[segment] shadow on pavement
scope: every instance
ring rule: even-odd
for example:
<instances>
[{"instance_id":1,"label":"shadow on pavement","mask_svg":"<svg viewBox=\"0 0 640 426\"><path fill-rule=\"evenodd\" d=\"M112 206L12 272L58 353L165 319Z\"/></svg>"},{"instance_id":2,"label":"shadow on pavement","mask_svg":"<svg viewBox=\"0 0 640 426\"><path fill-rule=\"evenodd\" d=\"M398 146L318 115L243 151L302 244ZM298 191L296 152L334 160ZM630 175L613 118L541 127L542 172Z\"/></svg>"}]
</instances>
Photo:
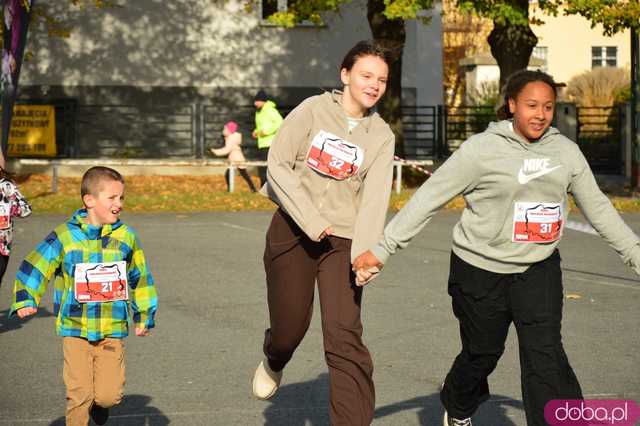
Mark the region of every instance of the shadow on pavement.
<instances>
[{"instance_id":1,"label":"shadow on pavement","mask_svg":"<svg viewBox=\"0 0 640 426\"><path fill-rule=\"evenodd\" d=\"M330 424L329 415L329 379L327 373L323 373L313 380L305 382L288 384L281 387L278 392L269 402L270 406L263 411L266 426L324 426ZM440 401L439 393L433 394L397 402L385 406L377 407L374 413L374 424L394 424L393 418L388 416L407 410L416 411L417 420L416 424L427 426L441 426L444 409ZM481 405L479 409L473 417L474 422L480 425L503 426L518 426L507 414L507 408L514 408L523 411L522 402L500 395L493 395L490 400Z\"/></svg>"},{"instance_id":2,"label":"shadow on pavement","mask_svg":"<svg viewBox=\"0 0 640 426\"><path fill-rule=\"evenodd\" d=\"M265 426L321 426L329 425L329 380L328 373L323 373L313 380L283 385L272 399L267 402L272 403L263 411Z\"/></svg>"},{"instance_id":3,"label":"shadow on pavement","mask_svg":"<svg viewBox=\"0 0 640 426\"><path fill-rule=\"evenodd\" d=\"M640 284L640 280L633 278L626 277L618 275L605 274L588 271L563 267L562 266L562 271L573 272L592 276L604 278L610 278L618 280L631 282L636 284Z\"/></svg>"},{"instance_id":4,"label":"shadow on pavement","mask_svg":"<svg viewBox=\"0 0 640 426\"><path fill-rule=\"evenodd\" d=\"M110 410L110 416L107 424L127 426L164 426L170 424L170 420L157 408L150 405L152 398L145 395L134 394L132 395L125 395L122 402L118 406L114 407ZM48 426L65 426L65 418L61 416ZM90 421L89 425L95 424Z\"/></svg>"},{"instance_id":5,"label":"shadow on pavement","mask_svg":"<svg viewBox=\"0 0 640 426\"><path fill-rule=\"evenodd\" d=\"M444 408L441 403L439 393L429 395L415 398L379 407L375 411L374 417L376 422L384 422L384 417L406 410L417 410L418 424L425 426L438 426L442 425L444 412ZM507 416L506 407L512 407L519 410L523 410L522 402L520 401L499 395L493 395L490 400L481 405L477 412L473 415L473 423L481 425L502 426L517 426L515 422ZM386 424L394 424L391 420Z\"/></svg>"},{"instance_id":6,"label":"shadow on pavement","mask_svg":"<svg viewBox=\"0 0 640 426\"><path fill-rule=\"evenodd\" d=\"M31 316L24 319L20 319L16 317L8 319L9 309L7 309L0 311L0 334L22 328L25 324L35 318L52 317L54 314L45 308L39 308L36 314Z\"/></svg>"}]
</instances>

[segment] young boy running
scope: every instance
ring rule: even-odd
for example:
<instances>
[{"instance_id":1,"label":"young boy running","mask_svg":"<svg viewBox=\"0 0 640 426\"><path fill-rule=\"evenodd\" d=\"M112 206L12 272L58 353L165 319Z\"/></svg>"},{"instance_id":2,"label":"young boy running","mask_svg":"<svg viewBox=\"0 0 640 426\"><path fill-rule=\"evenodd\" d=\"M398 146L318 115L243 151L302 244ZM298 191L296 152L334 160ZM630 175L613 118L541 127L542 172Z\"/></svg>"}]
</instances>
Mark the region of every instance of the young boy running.
<instances>
[{"instance_id":1,"label":"young boy running","mask_svg":"<svg viewBox=\"0 0 640 426\"><path fill-rule=\"evenodd\" d=\"M128 335L130 301L136 336L146 336L153 327L157 303L156 290L136 233L119 220L124 200L124 179L118 172L110 168L98 166L88 170L82 178L81 193L84 208L76 211L70 219L56 228L27 256L18 269L10 314L23 318L35 314L49 280L55 275L54 306L57 334L63 337L64 367L63 376L67 392L66 424L70 426L87 425L90 417L100 426L107 422L110 408L122 400L125 378L123 339Z\"/></svg>"}]
</instances>

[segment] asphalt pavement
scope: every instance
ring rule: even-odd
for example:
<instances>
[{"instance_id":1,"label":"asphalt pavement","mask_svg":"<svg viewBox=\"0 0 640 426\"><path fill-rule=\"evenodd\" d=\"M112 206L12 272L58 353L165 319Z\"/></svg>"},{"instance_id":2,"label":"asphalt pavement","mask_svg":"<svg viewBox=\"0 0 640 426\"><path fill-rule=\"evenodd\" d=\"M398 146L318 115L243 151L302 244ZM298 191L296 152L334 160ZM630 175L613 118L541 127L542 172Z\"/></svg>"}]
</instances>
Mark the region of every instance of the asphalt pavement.
<instances>
[{"instance_id":1,"label":"asphalt pavement","mask_svg":"<svg viewBox=\"0 0 640 426\"><path fill-rule=\"evenodd\" d=\"M156 328L150 337L129 337L126 342L127 385L124 402L112 410L111 425L328 425L328 377L323 355L318 306L308 334L285 370L282 388L271 401L258 401L251 396L251 378L261 356L262 337L268 322L262 255L265 233L272 213L222 213L123 215L124 220L137 229L158 287L160 303ZM457 325L446 290L452 227L460 213L443 212L402 252L391 259L379 279L365 289L364 308L365 341L373 355L377 396L374 425L439 425L443 411L438 396L439 387L460 347ZM640 399L640 280L601 239L588 233L566 230L560 249L563 260L565 291L563 334L565 348L587 398ZM62 377L62 341L55 334L50 290L46 295L37 316L25 322L7 319L16 269L21 259L65 217L39 215L17 222L14 251L0 290L0 425L64 425L64 396ZM504 356L490 379L492 397L474 417L474 425L495 426L525 425L521 399L517 341L512 327ZM635 231L640 233L640 215L623 216Z\"/></svg>"}]
</instances>

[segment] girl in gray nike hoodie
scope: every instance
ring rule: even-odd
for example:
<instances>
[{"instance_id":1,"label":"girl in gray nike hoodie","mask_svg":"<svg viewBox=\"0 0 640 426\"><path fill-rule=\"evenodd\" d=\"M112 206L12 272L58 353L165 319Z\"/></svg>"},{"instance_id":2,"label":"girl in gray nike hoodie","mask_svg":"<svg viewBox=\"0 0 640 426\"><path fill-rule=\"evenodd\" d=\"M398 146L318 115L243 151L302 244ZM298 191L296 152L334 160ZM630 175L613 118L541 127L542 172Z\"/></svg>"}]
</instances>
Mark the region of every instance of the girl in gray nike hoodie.
<instances>
[{"instance_id":1,"label":"girl in gray nike hoodie","mask_svg":"<svg viewBox=\"0 0 640 426\"><path fill-rule=\"evenodd\" d=\"M489 397L487 378L494 368L503 351L509 325L514 322L519 338L523 399L528 425L545 425L544 406L551 399L582 399L582 392L562 347L560 328L563 296L559 253L556 247L562 235L568 212L568 194L572 195L580 209L596 230L634 271L640 274L640 246L638 238L622 220L605 195L600 191L585 158L576 144L551 127L556 97L555 84L550 76L538 71L521 71L509 78L505 91L504 121L490 124L486 131L470 138L439 168L386 227L383 239L353 262L360 281L370 279L372 267L381 268L391 255L404 248L446 202L461 193L467 205L454 229L449 285L454 311L461 327L462 349L445 380L440 397L446 409L444 425L470 425L472 416L479 404Z\"/></svg>"}]
</instances>

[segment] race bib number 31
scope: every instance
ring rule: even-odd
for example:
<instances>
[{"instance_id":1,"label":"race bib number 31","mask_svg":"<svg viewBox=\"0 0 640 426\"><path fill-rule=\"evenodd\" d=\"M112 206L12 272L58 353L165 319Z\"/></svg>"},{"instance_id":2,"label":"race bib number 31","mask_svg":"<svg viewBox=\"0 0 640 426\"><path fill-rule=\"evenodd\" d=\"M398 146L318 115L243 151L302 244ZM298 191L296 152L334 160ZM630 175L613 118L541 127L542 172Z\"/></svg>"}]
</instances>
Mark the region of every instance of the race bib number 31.
<instances>
[{"instance_id":1,"label":"race bib number 31","mask_svg":"<svg viewBox=\"0 0 640 426\"><path fill-rule=\"evenodd\" d=\"M76 265L74 277L74 287L75 297L80 303L93 302L109 302L128 299L128 286L125 260L111 263L83 263Z\"/></svg>"},{"instance_id":2,"label":"race bib number 31","mask_svg":"<svg viewBox=\"0 0 640 426\"><path fill-rule=\"evenodd\" d=\"M313 139L307 157L307 165L314 170L324 175L326 175L338 180L343 180L353 175L358 171L362 164L364 159L364 151L358 146L345 141L338 137L330 133L321 130Z\"/></svg>"},{"instance_id":3,"label":"race bib number 31","mask_svg":"<svg viewBox=\"0 0 640 426\"><path fill-rule=\"evenodd\" d=\"M532 242L536 243L553 242L560 238L562 226L562 212L561 204L553 203L516 202L514 212L512 241L524 243Z\"/></svg>"}]
</instances>

